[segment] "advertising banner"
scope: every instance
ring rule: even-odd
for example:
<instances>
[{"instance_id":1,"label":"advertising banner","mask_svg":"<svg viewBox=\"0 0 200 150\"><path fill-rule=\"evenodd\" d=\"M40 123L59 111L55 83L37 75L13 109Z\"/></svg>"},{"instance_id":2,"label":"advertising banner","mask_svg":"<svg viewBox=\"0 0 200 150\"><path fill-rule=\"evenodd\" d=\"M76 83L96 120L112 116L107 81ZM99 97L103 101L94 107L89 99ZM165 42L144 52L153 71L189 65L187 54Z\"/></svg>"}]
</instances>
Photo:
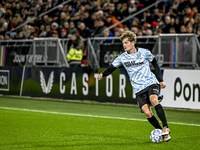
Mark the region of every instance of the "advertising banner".
<instances>
[{"instance_id":1,"label":"advertising banner","mask_svg":"<svg viewBox=\"0 0 200 150\"><path fill-rule=\"evenodd\" d=\"M104 78L100 82L97 78L98 72L102 72L105 68L100 68L97 73L86 67L82 67L75 70L73 68L57 67L28 67L24 68L15 66L17 67L0 67L0 94L9 95L18 95L35 97L54 98L62 99L79 100L89 100L103 102L126 103L137 104L136 102L135 95L129 82L128 76L124 68L120 68L115 70L112 74ZM200 109L200 70L184 70L170 69L166 69L163 71L163 77L166 84L166 88L161 90L161 94L165 97L161 103L164 107L180 108L193 109Z\"/></svg>"},{"instance_id":2,"label":"advertising banner","mask_svg":"<svg viewBox=\"0 0 200 150\"><path fill-rule=\"evenodd\" d=\"M161 91L164 96L164 100L162 101L162 105L168 107L183 108L196 109L200 109L200 71L198 70L187 70L169 69L165 69L164 72L164 79L166 86L166 88L162 90Z\"/></svg>"},{"instance_id":3,"label":"advertising banner","mask_svg":"<svg viewBox=\"0 0 200 150\"><path fill-rule=\"evenodd\" d=\"M121 43L117 44L101 44L100 47L100 66L102 67L106 67L110 65L114 60L114 59L122 53L124 52L123 47Z\"/></svg>"},{"instance_id":4,"label":"advertising banner","mask_svg":"<svg viewBox=\"0 0 200 150\"><path fill-rule=\"evenodd\" d=\"M6 91L0 91L1 94L14 95L12 94L18 95L36 97L54 98L76 100L90 100L104 102L127 103L135 103L136 105L135 95L129 82L128 77L124 68L118 69L109 76L104 78L100 81L97 79L98 73L93 71L93 70L86 67L82 67L75 70L73 68L55 67L56 68L50 67L26 67L23 74L23 67L14 67L19 69L12 69L11 67L6 69L11 71L10 84L10 89ZM20 82L16 85L16 76ZM103 67L99 71L103 71ZM3 67L2 70L6 70ZM4 86L5 90L7 88Z\"/></svg>"}]
</instances>

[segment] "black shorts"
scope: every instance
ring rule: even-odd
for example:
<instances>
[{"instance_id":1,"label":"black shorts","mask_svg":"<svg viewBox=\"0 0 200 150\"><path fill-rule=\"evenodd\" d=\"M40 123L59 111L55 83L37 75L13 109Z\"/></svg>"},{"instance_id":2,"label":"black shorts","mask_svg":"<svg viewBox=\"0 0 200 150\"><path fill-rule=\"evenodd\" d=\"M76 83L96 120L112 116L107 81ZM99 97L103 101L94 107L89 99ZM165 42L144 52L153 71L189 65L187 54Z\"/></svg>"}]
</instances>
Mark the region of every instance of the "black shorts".
<instances>
[{"instance_id":1,"label":"black shorts","mask_svg":"<svg viewBox=\"0 0 200 150\"><path fill-rule=\"evenodd\" d=\"M148 87L136 94L136 99L138 104L140 108L140 110L142 106L146 104L152 105L151 104L149 97L149 96L154 94L158 96L160 92L159 87L159 85L158 84L154 84L149 86Z\"/></svg>"}]
</instances>

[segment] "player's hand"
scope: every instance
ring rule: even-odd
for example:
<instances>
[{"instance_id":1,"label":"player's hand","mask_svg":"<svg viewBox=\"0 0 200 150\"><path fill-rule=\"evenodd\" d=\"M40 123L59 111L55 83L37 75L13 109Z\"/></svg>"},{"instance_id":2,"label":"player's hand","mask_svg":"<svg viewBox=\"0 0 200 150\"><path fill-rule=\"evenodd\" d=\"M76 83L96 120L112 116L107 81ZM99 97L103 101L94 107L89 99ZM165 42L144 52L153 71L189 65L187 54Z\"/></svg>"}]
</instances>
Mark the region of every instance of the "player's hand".
<instances>
[{"instance_id":1,"label":"player's hand","mask_svg":"<svg viewBox=\"0 0 200 150\"><path fill-rule=\"evenodd\" d=\"M103 74L101 72L98 76L98 80L101 80L103 78Z\"/></svg>"},{"instance_id":2,"label":"player's hand","mask_svg":"<svg viewBox=\"0 0 200 150\"><path fill-rule=\"evenodd\" d=\"M166 86L164 82L160 82L160 86L161 88L165 88Z\"/></svg>"}]
</instances>

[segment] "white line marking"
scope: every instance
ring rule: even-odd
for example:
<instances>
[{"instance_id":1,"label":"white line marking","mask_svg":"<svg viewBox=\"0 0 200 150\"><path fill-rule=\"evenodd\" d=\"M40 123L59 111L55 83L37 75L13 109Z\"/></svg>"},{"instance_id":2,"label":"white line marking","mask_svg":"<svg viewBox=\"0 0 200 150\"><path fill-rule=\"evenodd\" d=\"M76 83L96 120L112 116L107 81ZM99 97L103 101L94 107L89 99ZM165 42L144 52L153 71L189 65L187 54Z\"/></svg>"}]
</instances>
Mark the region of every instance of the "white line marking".
<instances>
[{"instance_id":1,"label":"white line marking","mask_svg":"<svg viewBox=\"0 0 200 150\"><path fill-rule=\"evenodd\" d=\"M100 118L113 119L126 120L137 121L141 121L145 122L148 120L144 119L128 118L119 117L103 116L94 115L84 114L67 113L57 112L46 111L38 110L27 109L19 108L2 107L0 107L0 108L0 109L13 110L21 111L34 112L41 113L54 114L65 115L72 116L87 117ZM185 123L171 122L167 122L170 124L180 125L191 126L196 126L200 127L200 124L193 124Z\"/></svg>"}]
</instances>

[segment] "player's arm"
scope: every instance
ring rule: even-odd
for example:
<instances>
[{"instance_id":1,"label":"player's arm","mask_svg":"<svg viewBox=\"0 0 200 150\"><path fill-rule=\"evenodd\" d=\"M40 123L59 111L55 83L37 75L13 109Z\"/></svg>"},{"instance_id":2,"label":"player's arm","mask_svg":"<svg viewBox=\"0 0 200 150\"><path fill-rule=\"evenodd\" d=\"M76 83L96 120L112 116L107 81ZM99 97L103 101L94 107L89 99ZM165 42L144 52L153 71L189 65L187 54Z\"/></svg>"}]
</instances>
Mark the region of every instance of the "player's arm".
<instances>
[{"instance_id":1,"label":"player's arm","mask_svg":"<svg viewBox=\"0 0 200 150\"><path fill-rule=\"evenodd\" d=\"M165 88L166 86L163 80L161 73L161 71L156 59L155 60L155 56L152 62L151 62L155 70L155 72L154 72L157 78L160 83L161 88Z\"/></svg>"},{"instance_id":2,"label":"player's arm","mask_svg":"<svg viewBox=\"0 0 200 150\"><path fill-rule=\"evenodd\" d=\"M113 64L110 65L110 66L101 73L98 75L98 80L100 80L104 77L109 75L117 68L113 66Z\"/></svg>"}]
</instances>

